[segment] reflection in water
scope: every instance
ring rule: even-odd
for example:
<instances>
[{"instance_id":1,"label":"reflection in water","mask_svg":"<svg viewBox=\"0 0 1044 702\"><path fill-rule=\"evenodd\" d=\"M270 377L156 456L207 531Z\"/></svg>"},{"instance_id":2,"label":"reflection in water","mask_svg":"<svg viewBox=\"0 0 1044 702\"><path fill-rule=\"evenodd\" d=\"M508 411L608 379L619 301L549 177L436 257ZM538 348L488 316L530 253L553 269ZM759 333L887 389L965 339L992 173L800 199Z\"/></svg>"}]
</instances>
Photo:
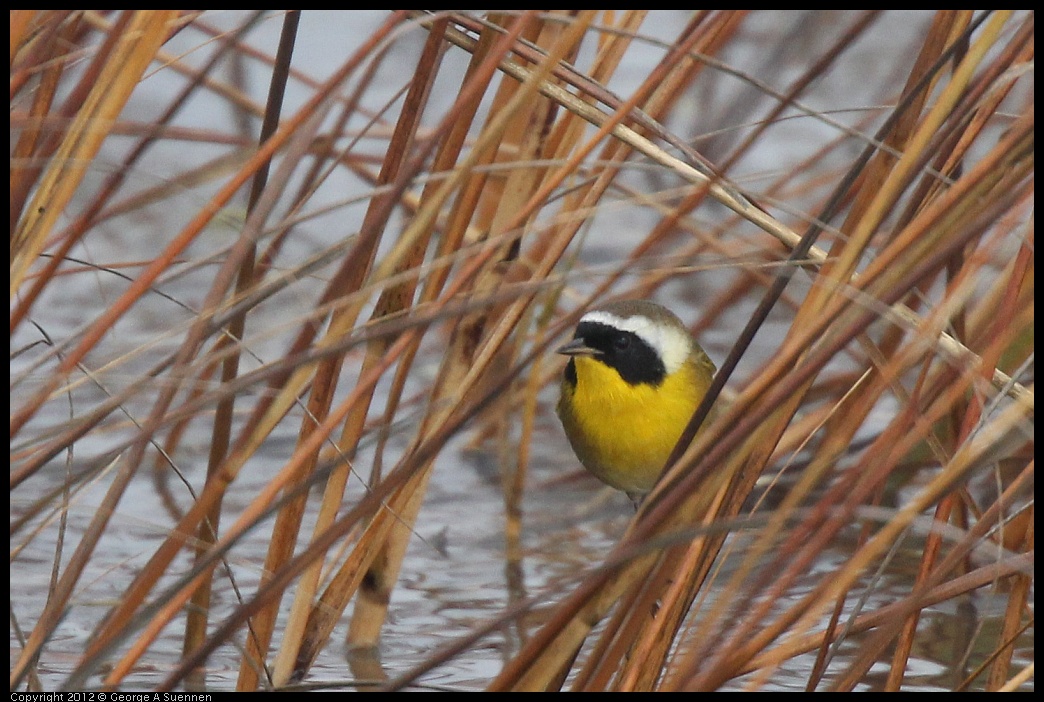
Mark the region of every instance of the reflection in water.
<instances>
[{"instance_id":1,"label":"reflection in water","mask_svg":"<svg viewBox=\"0 0 1044 702\"><path fill-rule=\"evenodd\" d=\"M550 606L567 596L586 572L601 563L634 515L627 498L604 488L580 468L551 414L552 396L540 397L526 475L513 476L501 468L517 463L514 427L463 435L440 454L402 570L387 592L390 607L379 646L344 650L349 617L340 618L329 644L320 651L303 685L374 690L468 641L410 689L481 690L547 620ZM216 259L241 231L243 220L233 206L121 324L97 355L122 361L117 371L94 376L50 403L32 428L44 441L83 407L94 407L128 384L145 383L145 399L121 405L119 414L34 478L27 491L13 492L10 594L12 663L53 586L54 562L68 563L70 543L77 543L100 508L116 462L94 465L93 460L135 433L162 386L150 371L154 359L173 352L203 303ZM158 468L162 479L138 475L118 504L38 668L42 690L63 685L98 626L173 529L205 479L210 432L193 422ZM140 268L153 260L166 233L180 231L184 211L194 211L207 195L170 176L169 164L212 164L205 134L226 137L228 102L217 91L201 93L174 127L193 139L161 140L134 169L139 188L175 188L166 209L104 219L88 246L95 260ZM929 23L933 16L913 12L883 15L870 40L836 59L840 65L801 98L845 107L857 126L899 92L870 85L873 71L901 70L914 62L901 38ZM635 172L620 180L622 197L596 212L567 299L592 289L604 264L615 262L660 221L658 207L680 195L665 175L635 162ZM913 689L950 689L971 673L982 631L997 628L1000 615L985 594L953 601L924 616L906 682ZM850 17L844 12L807 15L753 13L727 59L761 80L804 72L805 62L831 49L832 28ZM777 105L759 85L721 72L683 100L676 122L682 133L705 136L699 148L716 159L744 137L732 111L750 109L749 101ZM122 293L127 279L112 271L91 270L89 275L68 275L61 300L44 298L35 310L33 338L12 337L12 350L69 338ZM359 234L355 182L339 170L330 175L333 207L316 200L281 245L279 266L304 260ZM288 352L284 334L298 323L327 282L325 268L298 277L252 314L244 368L281 359ZM295 69L315 79L358 47L352 45L388 16L383 10L345 13L305 13ZM242 539L218 569L209 606L211 627L218 625L258 589L273 528L269 518ZM818 120L787 117L737 167L737 173L755 183L811 157L805 150L838 138L836 129ZM301 407L292 407L291 418L270 436L224 499L227 515L236 517L284 466L297 440ZM625 97L648 76L688 12L653 11L609 88ZM143 689L160 683L182 656L177 622L161 632L127 682ZM185 689L233 690L244 644L244 636L217 650ZM697 282L676 293L697 315L737 272L728 265L701 272ZM418 428L414 416L387 426L389 446L376 459L372 441L355 459L359 466L391 465ZM128 109L128 125L137 125L173 92L162 69L155 71ZM770 690L804 689L817 653L791 657L766 685ZM382 66L363 101L373 113L396 100L404 78ZM741 305L706 334L706 347L719 360L749 311ZM916 571L910 568L873 585L870 605L881 605L909 592ZM748 358L752 365L771 355L786 321L771 320ZM425 36L419 29L391 45L391 68L406 66ZM69 475L81 476L83 464L94 471L65 496L60 517L34 503L44 493L56 505ZM857 657L868 634L848 636L830 652L839 668ZM207 42L191 31L175 32L168 50L189 55ZM93 188L105 167L120 163L119 145L109 145L87 177ZM891 659L885 654L862 681L866 688L883 688ZM780 23L797 38L769 55L764 40ZM836 572L841 556L828 551L808 568L810 575ZM273 46L277 24L262 22L252 46ZM1032 634L1018 640L1015 661L1032 666ZM21 533L20 517L30 513L45 526L31 540ZM422 364L413 397L427 398L433 373ZM267 85L268 67L257 61L244 88ZM802 202L785 193L789 208L814 210L821 194L811 191ZM12 376L30 372L31 353L12 353ZM457 97L455 91L434 91L430 110L436 114ZM916 560L924 542L910 538L897 558ZM693 226L715 228L718 207L695 216ZM654 251L635 266L676 265ZM516 479L524 487L516 504L501 485ZM353 475L346 508L363 494L362 481ZM237 21L237 15L216 13L207 22ZM286 597L277 624L277 637L289 613ZM314 524L316 500L309 500L305 523ZM461 54L449 50L447 62L467 66ZM257 384L242 395L252 399L268 390ZM705 605L733 593L710 590ZM290 98L300 102L302 83L294 81ZM737 678L726 689L742 689L749 679ZM189 563L176 562L172 572L184 573ZM882 58L895 59L899 69L887 69ZM743 552L742 535L730 544ZM805 595L804 584L786 597ZM100 686L104 671L87 682ZM635 205L648 196L656 206Z\"/></svg>"}]
</instances>

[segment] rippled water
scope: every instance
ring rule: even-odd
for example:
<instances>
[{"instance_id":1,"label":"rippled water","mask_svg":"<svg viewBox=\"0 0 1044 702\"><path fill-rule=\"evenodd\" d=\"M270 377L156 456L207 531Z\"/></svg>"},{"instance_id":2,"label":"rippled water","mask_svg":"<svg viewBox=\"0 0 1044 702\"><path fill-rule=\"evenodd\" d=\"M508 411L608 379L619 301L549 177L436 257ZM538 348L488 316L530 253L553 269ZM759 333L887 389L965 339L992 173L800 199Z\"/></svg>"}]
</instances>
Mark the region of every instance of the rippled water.
<instances>
[{"instance_id":1,"label":"rippled water","mask_svg":"<svg viewBox=\"0 0 1044 702\"><path fill-rule=\"evenodd\" d=\"M347 624L343 621L312 669L307 682L336 686L360 677L396 677L526 596L553 603L585 569L597 564L623 531L632 512L626 497L608 492L592 479L576 472L576 464L549 408L554 393L548 393L541 414L524 510L523 558L510 565L505 556L503 500L491 457L479 458L464 449L465 435L441 454L391 606L377 662L351 658L343 644ZM124 498L37 670L45 690L59 687L76 664L91 631L121 597L126 586L171 529L173 521L149 475L141 475ZM926 614L922 626L934 634L914 654L906 680L909 690L949 690L961 672L954 662L962 652L951 650L968 626L996 626L998 614L990 595L983 592L958 607L950 603ZM420 689L478 690L484 688L540 622L539 613L484 638L481 643L421 679ZM382 12L305 13L295 61L319 78L385 17ZM11 612L23 628L31 628L49 589L57 530L49 527L13 556L11 571ZM60 339L110 301L123 282L99 276L78 276L63 289L63 299L44 300L38 320ZM91 243L97 260L146 259L178 219L178 213L158 213L155 220L112 226L106 238ZM105 352L115 357L190 319L191 312L156 297L118 329ZM280 467L294 441L295 423L288 421L230 493L225 508L235 515ZM251 533L229 564L236 588L249 596L257 584L268 543L270 525ZM146 688L161 681L181 654L178 623L167 630L127 684ZM101 488L75 494L68 516L65 557L100 504ZM212 691L234 687L240 654L232 647L222 647L207 663L207 684ZM194 485L202 484L208 437L199 430L187 438L176 460ZM345 230L319 218L290 243L289 258L323 246ZM613 86L624 95L660 56L658 47L640 44ZM164 159L202 159L188 144L172 144L156 150L140 168L144 179L161 180ZM265 312L258 326L289 324L310 305L307 280L278 310ZM803 690L814 656L799 656L772 678L768 689ZM197 128L227 129L223 103L202 99L192 104L186 118ZM188 306L198 305L208 273L188 273L176 286L164 290ZM83 441L77 451L84 456L98 455L133 429L125 423ZM656 10L642 31L669 39L686 14ZM213 621L221 621L238 601L228 577L216 579ZM144 122L166 90L160 73L148 82L135 106ZM283 338L259 335L251 340L251 351L268 360L283 352ZM705 340L711 355L719 361L730 342L728 330L713 329ZM67 421L69 405L54 402L32 429ZM77 469L75 455L72 467L56 463L35 487L39 494L61 482L65 469ZM147 361L130 359L111 383L134 382ZM257 46L274 47L278 21L264 22L253 40ZM872 670L862 689L877 688L888 674L885 661ZM75 397L88 406L104 396L95 386L79 388ZM905 19L888 18L893 29L925 22L929 16L914 14ZM30 501L21 493L12 496L12 518L26 509ZM263 96L265 78L258 72L248 82ZM35 340L25 331L12 341L12 350ZM290 105L303 101L308 91L291 89ZM874 596L888 602L890 587L877 585ZM858 637L838 650L841 659L854 651ZM12 664L21 646L12 627ZM177 335L159 340L159 347L175 347ZM591 263L612 253L590 249ZM1032 649L1021 648L1017 656L1032 662ZM184 37L185 50L199 43L199 37ZM835 567L828 553L816 568ZM405 55L419 47L419 38L401 50ZM767 32L773 21L770 14L759 21ZM897 583L897 592L907 592L908 583ZM215 228L214 238L232 235ZM742 678L728 687L741 690ZM780 149L794 141L780 138ZM402 82L388 80L390 90ZM16 358L11 373L21 370Z\"/></svg>"},{"instance_id":2,"label":"rippled water","mask_svg":"<svg viewBox=\"0 0 1044 702\"><path fill-rule=\"evenodd\" d=\"M566 594L584 569L598 565L625 527L632 511L627 498L610 492L584 474L563 482L561 476L567 449L551 424L541 427L547 446L535 459L524 514L523 559L510 565L506 558L501 490L472 459L452 450L442 454L393 598L377 661L352 656L344 645L347 622L342 622L310 671L306 684L343 689L354 681L394 678L422 662L436 650L452 644L521 599L533 596L547 604ZM123 589L164 537L170 525L149 482L140 481L123 502L70 607L38 670L45 689L57 689L71 672L93 628L121 597ZM962 602L928 610L920 626L933 634L922 638L910 662L905 685L910 690L949 690L961 676L959 641L967 641L967 629L981 626L996 627L1003 612L1003 596L984 592ZM412 689L482 690L543 620L538 612L493 633L457 657L422 677ZM46 592L54 541L39 537L18 557L11 573L12 608L22 623L32 622ZM128 679L124 689L146 689L161 682L180 655L180 629L175 623ZM265 527L236 549L232 568L238 588L249 596L256 585L270 532ZM225 645L208 660L207 689L233 689L240 664L238 650ZM792 659L769 680L766 690L804 690L815 656L808 654ZM212 621L220 623L237 601L227 578L216 579ZM97 495L86 494L69 511L69 532L75 534L94 513ZM900 580L876 584L867 606L886 604L907 591L910 583ZM817 572L828 572L837 567L846 554L827 552L809 574L811 587ZM887 676L887 660L873 667L859 689L879 688ZM846 657L856 653L861 636L855 636L837 650L835 664L843 668ZM249 494L260 487L260 470L257 485L248 479L234 493ZM1032 649L1020 648L1016 660L1031 663ZM724 689L742 689L745 679L740 677ZM916 552L909 555L911 580ZM801 597L800 587L788 596ZM12 639L12 655L20 648Z\"/></svg>"}]
</instances>

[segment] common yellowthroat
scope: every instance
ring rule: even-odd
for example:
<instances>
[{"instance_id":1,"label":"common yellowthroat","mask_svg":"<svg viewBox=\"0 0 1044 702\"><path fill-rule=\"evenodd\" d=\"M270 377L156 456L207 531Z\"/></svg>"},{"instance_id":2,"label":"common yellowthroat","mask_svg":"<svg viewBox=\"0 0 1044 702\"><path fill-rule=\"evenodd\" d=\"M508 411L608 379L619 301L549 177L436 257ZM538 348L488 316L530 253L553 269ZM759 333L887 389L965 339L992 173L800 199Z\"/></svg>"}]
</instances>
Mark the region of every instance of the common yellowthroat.
<instances>
[{"instance_id":1,"label":"common yellowthroat","mask_svg":"<svg viewBox=\"0 0 1044 702\"><path fill-rule=\"evenodd\" d=\"M647 300L627 300L608 304L585 313L578 322L573 339L557 351L570 357L563 376L557 412L574 452L587 470L612 487L626 492L636 504L653 487L674 447L711 383L716 367L679 318L663 306Z\"/></svg>"}]
</instances>

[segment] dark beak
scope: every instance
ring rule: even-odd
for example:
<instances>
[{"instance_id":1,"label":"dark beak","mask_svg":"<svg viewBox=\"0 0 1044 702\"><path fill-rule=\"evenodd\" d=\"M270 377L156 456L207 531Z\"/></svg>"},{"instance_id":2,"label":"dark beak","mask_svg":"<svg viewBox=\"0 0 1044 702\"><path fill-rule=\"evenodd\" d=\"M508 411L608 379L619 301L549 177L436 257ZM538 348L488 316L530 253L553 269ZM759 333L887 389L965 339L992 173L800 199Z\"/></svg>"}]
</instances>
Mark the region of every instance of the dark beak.
<instances>
[{"instance_id":1,"label":"dark beak","mask_svg":"<svg viewBox=\"0 0 1044 702\"><path fill-rule=\"evenodd\" d=\"M587 346L583 339L578 337L573 339L565 345L557 349L557 353L569 356L593 356L602 353L594 348Z\"/></svg>"}]
</instances>

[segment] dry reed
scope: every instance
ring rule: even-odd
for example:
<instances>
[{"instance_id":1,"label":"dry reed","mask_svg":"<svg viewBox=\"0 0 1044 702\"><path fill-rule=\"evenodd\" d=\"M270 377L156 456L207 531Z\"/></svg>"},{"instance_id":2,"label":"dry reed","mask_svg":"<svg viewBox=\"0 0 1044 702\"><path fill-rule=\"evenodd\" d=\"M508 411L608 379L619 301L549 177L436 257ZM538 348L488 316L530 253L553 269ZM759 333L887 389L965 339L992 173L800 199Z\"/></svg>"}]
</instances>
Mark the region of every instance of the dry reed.
<instances>
[{"instance_id":1,"label":"dry reed","mask_svg":"<svg viewBox=\"0 0 1044 702\"><path fill-rule=\"evenodd\" d=\"M318 17L354 34L319 67L299 62L329 40L309 12L11 11L11 689L223 689L206 667L218 650L239 660L237 690L306 685L339 624L356 652L377 650L439 462L460 435L499 447L507 566L525 569L526 497L538 489L531 473L560 367L549 353L585 307L608 296L655 296L685 313L720 362L714 414L701 407L663 477L613 548L562 589L521 597L419 662L400 664L388 649L376 674L352 655L353 686L405 689L474 652L491 633L539 618L498 674L477 684L490 690L906 689L915 652L930 643L925 614L987 592L998 615L954 641L956 679L934 683L942 689L1032 689L1033 477L1033 13L998 11L763 13L713 11L648 17L644 11L568 11L477 14L355 11ZM144 489L164 508L162 532L132 569L118 568L121 512ZM101 568L125 578L103 616L80 616ZM91 629L76 659L53 671L64 621ZM219 612L212 604L217 586L237 599ZM258 577L240 583L236 565L249 559ZM48 583L28 600L18 578ZM671 38L657 41L643 28L656 19ZM576 468L566 451L553 458L561 472ZM642 213L642 229L625 221L629 209ZM265 555L245 546L264 533ZM636 56L656 58L633 77Z\"/></svg>"}]
</instances>

